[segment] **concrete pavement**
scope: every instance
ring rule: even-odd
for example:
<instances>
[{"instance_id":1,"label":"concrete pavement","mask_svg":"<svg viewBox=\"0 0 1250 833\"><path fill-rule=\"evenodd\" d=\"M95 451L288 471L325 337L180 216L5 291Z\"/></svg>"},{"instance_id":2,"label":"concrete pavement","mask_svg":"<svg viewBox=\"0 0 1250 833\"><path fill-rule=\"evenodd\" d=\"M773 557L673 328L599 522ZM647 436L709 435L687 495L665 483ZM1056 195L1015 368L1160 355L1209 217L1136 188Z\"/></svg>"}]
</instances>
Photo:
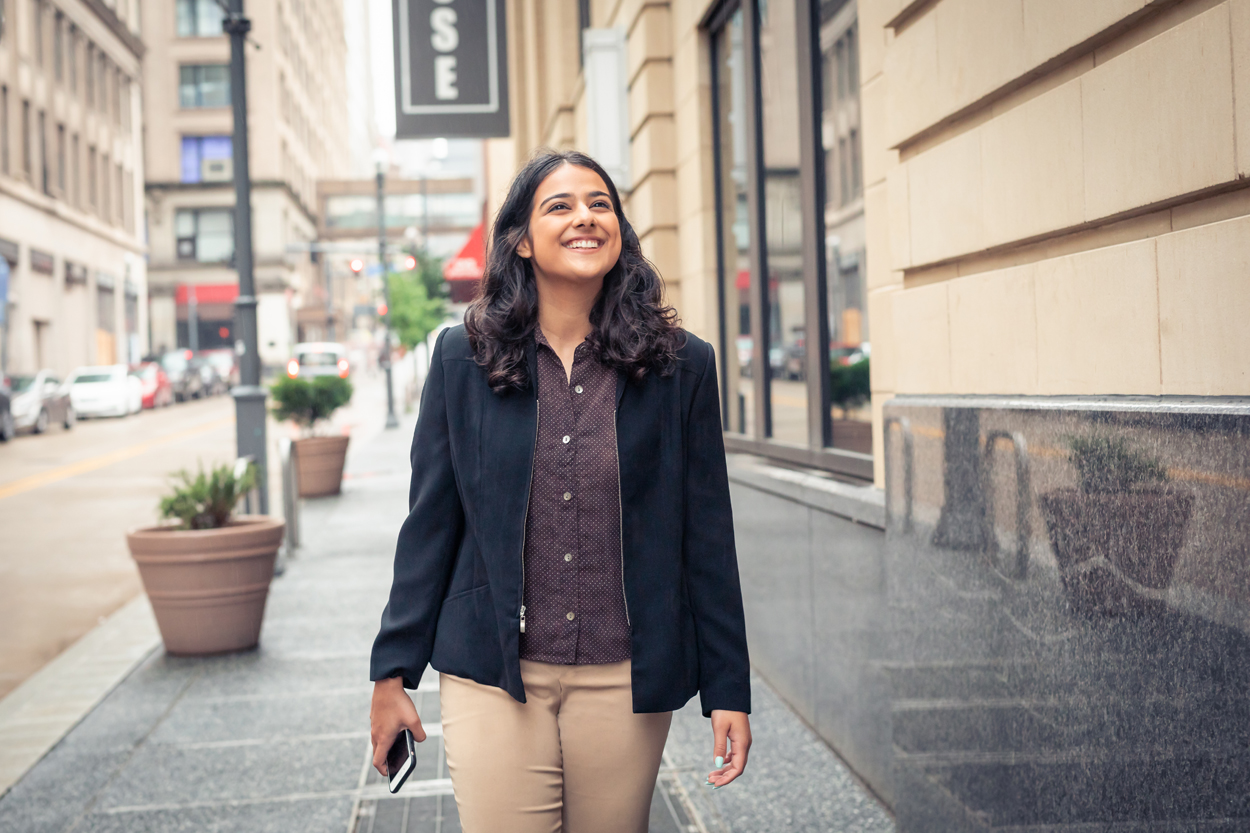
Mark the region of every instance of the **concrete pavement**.
<instances>
[{"instance_id":1,"label":"concrete pavement","mask_svg":"<svg viewBox=\"0 0 1250 833\"><path fill-rule=\"evenodd\" d=\"M173 659L156 648L0 800L0 831L122 831L406 831L457 831L459 826L441 748L436 676L429 674L414 696L431 736L418 750L418 769L399 798L391 798L368 765L368 651L387 592L395 533L404 514L408 474L407 447L412 427L410 416L400 430L353 442L343 496L303 502L304 545L273 584L259 650L208 659ZM747 776L714 795L700 786L711 759L711 731L694 704L676 715L653 807L652 831L890 831L893 823L834 756L774 695L762 680L755 679L754 747Z\"/></svg>"}]
</instances>

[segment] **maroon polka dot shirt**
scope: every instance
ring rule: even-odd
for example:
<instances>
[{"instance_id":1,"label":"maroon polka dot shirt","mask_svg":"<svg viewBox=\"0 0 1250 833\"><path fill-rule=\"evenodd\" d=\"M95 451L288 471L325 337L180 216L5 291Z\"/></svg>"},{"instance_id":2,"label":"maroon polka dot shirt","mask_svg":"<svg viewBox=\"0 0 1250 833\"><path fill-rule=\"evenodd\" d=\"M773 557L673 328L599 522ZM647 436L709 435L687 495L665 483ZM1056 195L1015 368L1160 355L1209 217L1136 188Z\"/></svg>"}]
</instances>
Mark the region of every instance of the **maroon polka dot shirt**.
<instances>
[{"instance_id":1,"label":"maroon polka dot shirt","mask_svg":"<svg viewBox=\"0 0 1250 833\"><path fill-rule=\"evenodd\" d=\"M616 370L601 364L585 342L577 347L570 376L542 333L537 330L538 429L524 541L524 588L520 656L524 659L561 664L598 664L615 662L631 658L630 628L624 595L619 478L615 420Z\"/></svg>"}]
</instances>

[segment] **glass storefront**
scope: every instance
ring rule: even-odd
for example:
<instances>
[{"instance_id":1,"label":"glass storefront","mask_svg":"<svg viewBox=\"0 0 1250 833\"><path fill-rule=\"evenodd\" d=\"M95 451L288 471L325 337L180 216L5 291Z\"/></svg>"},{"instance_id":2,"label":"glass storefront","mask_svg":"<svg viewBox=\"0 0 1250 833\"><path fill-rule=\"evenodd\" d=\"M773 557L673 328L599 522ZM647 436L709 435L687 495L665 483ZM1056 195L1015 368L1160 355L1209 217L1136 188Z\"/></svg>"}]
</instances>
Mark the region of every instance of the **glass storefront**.
<instances>
[{"instance_id":1,"label":"glass storefront","mask_svg":"<svg viewBox=\"0 0 1250 833\"><path fill-rule=\"evenodd\" d=\"M871 407L868 370L871 348L867 325L856 9L854 0L811 0L810 4L761 0L724 3L711 17L708 29L713 73L722 341L720 347L727 442L733 448L867 478L871 476Z\"/></svg>"}]
</instances>

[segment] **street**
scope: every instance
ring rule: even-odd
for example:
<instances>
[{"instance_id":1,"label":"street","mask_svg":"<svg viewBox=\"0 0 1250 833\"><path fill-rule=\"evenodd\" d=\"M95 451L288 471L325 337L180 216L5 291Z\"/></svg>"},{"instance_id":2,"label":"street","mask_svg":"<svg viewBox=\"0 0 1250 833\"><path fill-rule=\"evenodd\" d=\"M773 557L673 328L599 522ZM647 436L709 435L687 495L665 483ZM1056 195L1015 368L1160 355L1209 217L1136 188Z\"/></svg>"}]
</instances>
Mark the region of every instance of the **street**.
<instances>
[{"instance_id":1,"label":"street","mask_svg":"<svg viewBox=\"0 0 1250 833\"><path fill-rule=\"evenodd\" d=\"M234 459L234 402L223 396L121 418L82 420L70 431L57 427L42 435L22 435L0 446L0 525L5 540L0 550L0 697L8 692L141 590L139 578L126 548L125 530L157 521L157 504L172 472Z\"/></svg>"}]
</instances>

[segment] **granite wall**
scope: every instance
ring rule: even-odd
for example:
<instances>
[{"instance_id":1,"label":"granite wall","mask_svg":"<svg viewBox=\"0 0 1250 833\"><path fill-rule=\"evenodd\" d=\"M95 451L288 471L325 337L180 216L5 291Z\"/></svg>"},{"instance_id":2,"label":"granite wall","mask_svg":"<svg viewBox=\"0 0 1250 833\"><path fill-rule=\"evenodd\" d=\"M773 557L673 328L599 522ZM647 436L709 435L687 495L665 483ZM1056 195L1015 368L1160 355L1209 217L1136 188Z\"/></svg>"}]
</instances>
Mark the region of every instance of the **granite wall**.
<instances>
[{"instance_id":1,"label":"granite wall","mask_svg":"<svg viewBox=\"0 0 1250 833\"><path fill-rule=\"evenodd\" d=\"M1250 441L1250 399L899 397L885 405L887 489L878 524L871 491L760 465L732 467L735 509L753 663L895 811L900 831L1250 831Z\"/></svg>"}]
</instances>

